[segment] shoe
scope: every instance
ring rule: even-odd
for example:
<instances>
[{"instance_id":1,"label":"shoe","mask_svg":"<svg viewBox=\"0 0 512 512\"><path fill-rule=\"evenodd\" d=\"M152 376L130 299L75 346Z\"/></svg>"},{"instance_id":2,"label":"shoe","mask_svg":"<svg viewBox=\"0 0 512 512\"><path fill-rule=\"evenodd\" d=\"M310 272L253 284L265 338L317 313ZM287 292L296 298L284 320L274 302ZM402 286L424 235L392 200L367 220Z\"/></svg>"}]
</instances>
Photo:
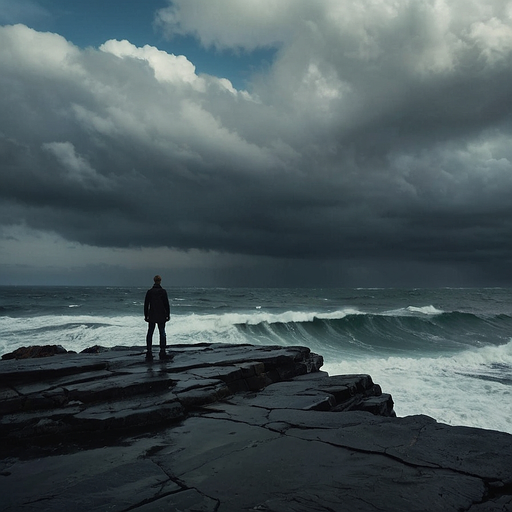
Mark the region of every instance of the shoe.
<instances>
[{"instance_id":1,"label":"shoe","mask_svg":"<svg viewBox=\"0 0 512 512\"><path fill-rule=\"evenodd\" d=\"M171 354L167 354L165 351L161 351L159 354L159 359L161 360L165 360L169 361L173 359L174 357L175 356Z\"/></svg>"},{"instance_id":2,"label":"shoe","mask_svg":"<svg viewBox=\"0 0 512 512\"><path fill-rule=\"evenodd\" d=\"M152 352L147 351L149 352L146 353L145 360L147 361L151 361L153 360L153 356Z\"/></svg>"}]
</instances>

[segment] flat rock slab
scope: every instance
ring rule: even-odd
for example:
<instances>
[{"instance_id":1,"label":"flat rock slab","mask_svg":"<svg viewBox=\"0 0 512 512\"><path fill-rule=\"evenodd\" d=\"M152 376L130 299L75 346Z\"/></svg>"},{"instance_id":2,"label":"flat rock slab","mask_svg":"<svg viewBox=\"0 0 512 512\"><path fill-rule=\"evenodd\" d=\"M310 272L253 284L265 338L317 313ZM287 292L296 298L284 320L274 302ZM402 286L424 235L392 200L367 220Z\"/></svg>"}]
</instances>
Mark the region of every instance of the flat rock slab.
<instances>
[{"instance_id":1,"label":"flat rock slab","mask_svg":"<svg viewBox=\"0 0 512 512\"><path fill-rule=\"evenodd\" d=\"M170 511L237 512L248 510L279 512L396 511L435 511L504 512L512 510L512 436L505 433L439 424L427 416L393 417L392 401L368 375L329 376L320 370L322 359L304 347L259 347L212 344L173 347L173 361L145 363L142 346L83 354L61 354L39 360L3 360L0 365L0 511L59 511L68 509L98 511Z\"/></svg>"},{"instance_id":2,"label":"flat rock slab","mask_svg":"<svg viewBox=\"0 0 512 512\"><path fill-rule=\"evenodd\" d=\"M278 512L285 510L390 510L407 512L425 510L425 498L429 498L430 510L459 510L469 508L473 502L480 501L486 487L480 478L455 472L442 468L416 467L379 453L363 452L342 448L335 449L331 444L319 440L307 441L293 435L284 435L247 424L234 424L228 421L206 418L193 418L170 433L169 448L163 449L154 459L168 473L173 473L176 478L219 502L219 510L270 510ZM196 445L194 441L201 432L209 432L209 440Z\"/></svg>"},{"instance_id":3,"label":"flat rock slab","mask_svg":"<svg viewBox=\"0 0 512 512\"><path fill-rule=\"evenodd\" d=\"M149 459L143 457L144 453L139 446L135 445L128 450L121 447L104 447L70 454L17 462L9 465L8 475L0 478L0 491L2 495L0 510L53 511L73 510L122 511L136 504L142 504L179 491L181 487L169 479L163 470Z\"/></svg>"},{"instance_id":4,"label":"flat rock slab","mask_svg":"<svg viewBox=\"0 0 512 512\"><path fill-rule=\"evenodd\" d=\"M179 420L191 409L215 402L240 391L257 390L282 379L284 374L290 378L319 369L323 363L322 357L311 353L307 347L258 347L247 345L203 344L195 346L174 346L171 360L146 362L144 357L145 347L119 347L109 350L99 348L80 354L68 353L37 359L4 359L0 363L0 437L17 441L43 435L60 435L89 430L108 431L114 429L156 426Z\"/></svg>"}]
</instances>

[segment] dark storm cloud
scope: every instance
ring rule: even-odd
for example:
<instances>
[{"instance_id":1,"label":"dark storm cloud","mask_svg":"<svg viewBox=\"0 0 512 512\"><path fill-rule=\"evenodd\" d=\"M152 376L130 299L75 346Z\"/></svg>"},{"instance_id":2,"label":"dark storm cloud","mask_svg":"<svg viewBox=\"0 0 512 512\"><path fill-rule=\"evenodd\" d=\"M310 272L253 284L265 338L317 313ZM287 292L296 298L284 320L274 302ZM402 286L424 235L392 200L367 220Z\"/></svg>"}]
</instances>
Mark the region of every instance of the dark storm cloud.
<instances>
[{"instance_id":1,"label":"dark storm cloud","mask_svg":"<svg viewBox=\"0 0 512 512\"><path fill-rule=\"evenodd\" d=\"M5 225L18 223L59 233L67 239L99 247L169 247L312 261L358 260L409 261L412 267L425 262L437 265L490 262L501 270L511 258L512 188L512 9L501 2L481 2L477 5L455 2L353 2L285 2L252 12L253 4L214 1L216 9L229 9L237 24L218 17L208 19L208 9L195 9L195 0L175 2L159 14L159 25L172 33L195 33L207 47L248 49L273 45L279 48L271 70L254 78L250 92L235 90L226 79L196 74L193 64L184 57L171 55L150 47L138 48L126 41L109 41L100 49L80 50L55 34L40 34L20 25L0 28L0 125L1 219Z\"/></svg>"}]
</instances>

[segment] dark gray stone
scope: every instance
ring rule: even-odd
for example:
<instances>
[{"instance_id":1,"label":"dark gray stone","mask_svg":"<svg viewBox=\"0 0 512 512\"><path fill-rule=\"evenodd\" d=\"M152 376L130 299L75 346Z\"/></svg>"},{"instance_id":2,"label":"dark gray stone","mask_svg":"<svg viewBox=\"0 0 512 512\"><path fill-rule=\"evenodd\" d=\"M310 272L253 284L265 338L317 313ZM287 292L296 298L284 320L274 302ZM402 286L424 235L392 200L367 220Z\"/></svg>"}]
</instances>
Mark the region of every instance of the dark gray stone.
<instances>
[{"instance_id":1,"label":"dark gray stone","mask_svg":"<svg viewBox=\"0 0 512 512\"><path fill-rule=\"evenodd\" d=\"M305 347L254 347L247 345L202 344L173 346L173 361L145 363L143 347L105 349L97 347L89 353L59 355L42 359L2 360L0 366L0 512L14 511L29 512L70 510L239 512L245 510L285 512L390 511L468 511L473 512L510 511L512 502L512 436L504 433L443 425L426 416L393 418L393 400L367 375L330 376L319 370L322 359Z\"/></svg>"},{"instance_id":2,"label":"dark gray stone","mask_svg":"<svg viewBox=\"0 0 512 512\"><path fill-rule=\"evenodd\" d=\"M317 441L312 442L290 435L282 435L264 428L222 420L201 417L189 419L183 427L177 427L170 432L169 447L162 450L152 459L168 473L172 472L181 482L220 502L219 510L291 510L295 511L328 510L390 510L407 512L425 510L454 511L469 507L473 502L481 499L485 491L485 486L481 479L439 468L415 467L379 453L366 453L334 447L328 443ZM199 443L193 442L202 433L208 433L208 438ZM424 499L428 495L429 499L427 508Z\"/></svg>"},{"instance_id":3,"label":"dark gray stone","mask_svg":"<svg viewBox=\"0 0 512 512\"><path fill-rule=\"evenodd\" d=\"M35 358L48 357L53 356L57 354L63 354L68 353L66 349L59 345L36 346L21 347L10 353L2 355L2 359L8 360L9 359L24 359Z\"/></svg>"}]
</instances>

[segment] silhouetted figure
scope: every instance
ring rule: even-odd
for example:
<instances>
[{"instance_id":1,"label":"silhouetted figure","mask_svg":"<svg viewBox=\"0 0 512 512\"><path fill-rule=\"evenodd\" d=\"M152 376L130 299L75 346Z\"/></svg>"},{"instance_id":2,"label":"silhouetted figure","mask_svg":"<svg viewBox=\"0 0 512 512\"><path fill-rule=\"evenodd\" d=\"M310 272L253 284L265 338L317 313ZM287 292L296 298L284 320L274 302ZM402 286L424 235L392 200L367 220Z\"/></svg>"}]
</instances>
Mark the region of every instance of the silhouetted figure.
<instances>
[{"instance_id":1,"label":"silhouetted figure","mask_svg":"<svg viewBox=\"0 0 512 512\"><path fill-rule=\"evenodd\" d=\"M147 291L144 304L144 311L145 321L148 322L148 329L146 339L147 350L146 359L151 361L152 357L152 341L153 335L156 325L158 325L160 340L160 351L159 355L160 359L170 359L166 352L166 342L165 323L170 320L170 307L168 297L166 290L161 287L161 277L157 274L154 278L154 284L152 288Z\"/></svg>"}]
</instances>

